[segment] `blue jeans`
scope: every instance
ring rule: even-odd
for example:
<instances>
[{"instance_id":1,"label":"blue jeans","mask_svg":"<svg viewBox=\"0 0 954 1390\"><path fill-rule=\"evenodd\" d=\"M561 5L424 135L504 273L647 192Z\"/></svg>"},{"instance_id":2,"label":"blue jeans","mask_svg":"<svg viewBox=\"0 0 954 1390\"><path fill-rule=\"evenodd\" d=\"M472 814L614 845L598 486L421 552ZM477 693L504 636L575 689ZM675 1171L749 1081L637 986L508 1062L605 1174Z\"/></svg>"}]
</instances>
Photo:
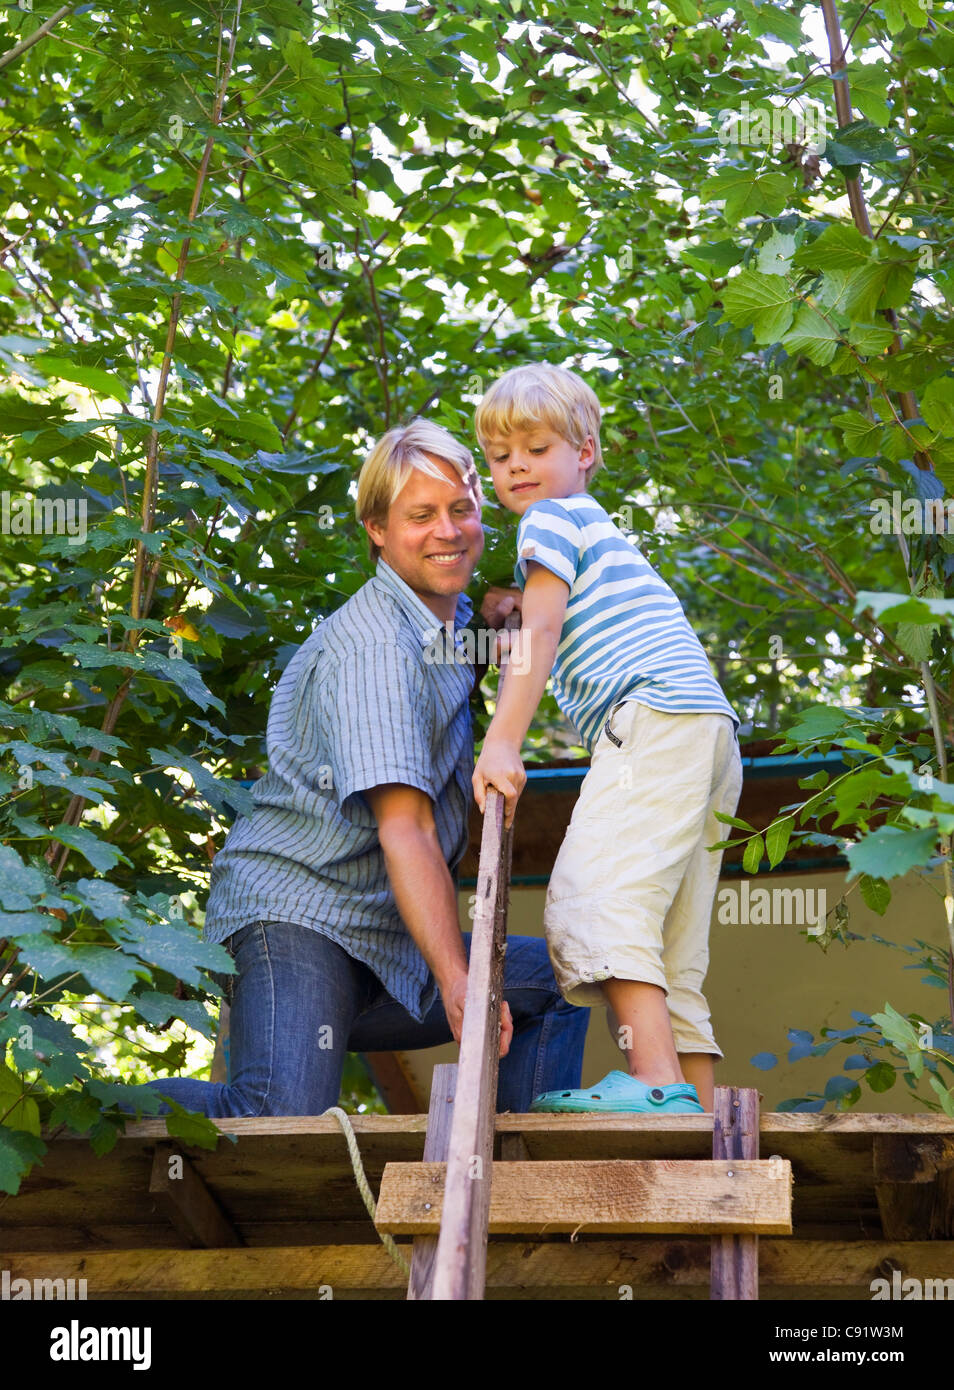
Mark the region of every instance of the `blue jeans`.
<instances>
[{"instance_id":1,"label":"blue jeans","mask_svg":"<svg viewBox=\"0 0 954 1390\"><path fill-rule=\"evenodd\" d=\"M222 1084L187 1078L159 1079L146 1085L190 1110L212 1117L287 1115L318 1115L338 1102L346 1051L414 1050L453 1041L440 997L420 1023L389 995L374 973L331 939L305 926L278 922L254 922L234 933L225 944L239 971L228 979L231 991L229 1083ZM497 1111L527 1112L534 1097L547 1090L579 1088L589 1009L567 1004L556 985L544 939L514 936L506 941L503 994L511 1009L514 1028L509 1054L499 1062ZM469 957L471 937L462 937ZM134 1114L134 1107L126 1102L120 1108ZM165 1103L157 1113L170 1113Z\"/></svg>"}]
</instances>

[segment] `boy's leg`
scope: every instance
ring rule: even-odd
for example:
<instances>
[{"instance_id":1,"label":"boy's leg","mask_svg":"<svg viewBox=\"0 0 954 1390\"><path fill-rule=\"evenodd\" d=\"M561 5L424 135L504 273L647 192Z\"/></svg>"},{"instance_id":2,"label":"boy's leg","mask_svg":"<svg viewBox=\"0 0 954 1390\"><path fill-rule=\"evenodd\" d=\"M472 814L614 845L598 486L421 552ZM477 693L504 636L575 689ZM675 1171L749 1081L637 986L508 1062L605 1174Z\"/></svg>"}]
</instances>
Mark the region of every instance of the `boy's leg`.
<instances>
[{"instance_id":1,"label":"boy's leg","mask_svg":"<svg viewBox=\"0 0 954 1390\"><path fill-rule=\"evenodd\" d=\"M664 956L664 934L672 906L709 823L714 781L720 781L708 752L715 732L725 728L736 744L729 717L669 715L636 702L627 702L610 717L614 738L601 737L548 889L546 926L557 976L564 994L577 1002L593 1002L594 989L616 1013L616 1041L624 1044L629 1072L648 1085L672 1085L686 1079L679 1056L718 1050L710 1034L700 1042L698 1032L688 1029L688 1045L670 1026L669 973ZM710 1073L705 1062L688 1063L706 1090ZM700 738L703 720L710 739Z\"/></svg>"},{"instance_id":2,"label":"boy's leg","mask_svg":"<svg viewBox=\"0 0 954 1390\"><path fill-rule=\"evenodd\" d=\"M734 816L742 788L742 768L737 736L727 717L716 725L715 735L699 745L711 770L711 788L703 829L665 922L663 960L670 991L667 1002L676 1045L686 1079L696 1086L704 1108L713 1109L714 1063L723 1056L713 1036L709 1007L702 990L709 963L709 929L723 856L722 852L710 853L705 847L725 837L725 824L717 820L715 812Z\"/></svg>"}]
</instances>

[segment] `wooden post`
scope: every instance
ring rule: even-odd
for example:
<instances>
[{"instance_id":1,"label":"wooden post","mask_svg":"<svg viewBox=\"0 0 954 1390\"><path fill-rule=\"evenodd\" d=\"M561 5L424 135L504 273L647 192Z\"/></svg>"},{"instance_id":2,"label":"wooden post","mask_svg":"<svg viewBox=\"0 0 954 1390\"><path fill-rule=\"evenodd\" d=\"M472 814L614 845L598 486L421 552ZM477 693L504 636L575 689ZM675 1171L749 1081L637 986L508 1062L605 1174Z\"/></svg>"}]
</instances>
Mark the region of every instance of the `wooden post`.
<instances>
[{"instance_id":1,"label":"wooden post","mask_svg":"<svg viewBox=\"0 0 954 1390\"><path fill-rule=\"evenodd\" d=\"M443 1162L447 1159L453 1114L453 1105L459 1067L455 1064L439 1064L434 1067L423 1157L424 1162ZM437 1236L418 1236L412 1241L411 1274L407 1294L407 1300L426 1300L432 1298L433 1278L438 1242Z\"/></svg>"},{"instance_id":2,"label":"wooden post","mask_svg":"<svg viewBox=\"0 0 954 1390\"><path fill-rule=\"evenodd\" d=\"M512 828L504 829L505 799L495 788L487 788L466 996L441 1219L431 1298L438 1300L480 1300L484 1296L499 1057L500 1017L512 848ZM511 632L519 627L519 616L511 615L503 625ZM506 658L501 663L498 694L505 678Z\"/></svg>"},{"instance_id":3,"label":"wooden post","mask_svg":"<svg viewBox=\"0 0 954 1390\"><path fill-rule=\"evenodd\" d=\"M448 1149L443 1211L433 1284L433 1299L481 1299L484 1291L498 1069L500 1022L509 881L511 834L503 829L504 797L491 787L487 792L470 957L452 1129Z\"/></svg>"},{"instance_id":4,"label":"wooden post","mask_svg":"<svg viewBox=\"0 0 954 1390\"><path fill-rule=\"evenodd\" d=\"M713 1159L757 1159L759 1155L759 1093L756 1089L716 1086L714 1093L713 1130ZM758 1299L758 1235L732 1235L714 1237L711 1243L710 1300Z\"/></svg>"}]
</instances>

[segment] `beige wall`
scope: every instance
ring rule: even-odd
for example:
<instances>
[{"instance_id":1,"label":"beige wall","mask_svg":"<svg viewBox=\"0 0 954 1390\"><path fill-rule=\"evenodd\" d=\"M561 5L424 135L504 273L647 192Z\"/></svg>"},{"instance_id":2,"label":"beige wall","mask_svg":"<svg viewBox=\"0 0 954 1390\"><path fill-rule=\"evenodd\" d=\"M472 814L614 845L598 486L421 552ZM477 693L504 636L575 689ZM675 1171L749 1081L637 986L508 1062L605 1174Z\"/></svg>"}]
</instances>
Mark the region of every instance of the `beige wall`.
<instances>
[{"instance_id":1,"label":"beige wall","mask_svg":"<svg viewBox=\"0 0 954 1390\"><path fill-rule=\"evenodd\" d=\"M716 1068L716 1083L752 1086L762 1091L762 1109L773 1110L782 1099L824 1089L826 1078L840 1071L840 1061L860 1047L839 1045L826 1056L788 1064L787 1028L806 1028L820 1041L820 1027L850 1027L852 1008L871 1014L881 1010L887 1000L902 1013L917 1012L931 1021L946 1016L947 992L921 984L922 971L904 969L913 957L866 940L820 948L798 925L720 925L714 912L710 941L710 967L706 985L717 1041L726 1057ZM846 900L852 914L847 928L864 936L875 934L912 946L916 937L942 946L947 940L940 875L933 880L911 873L893 885L893 901L882 919L864 906L856 885ZM592 1084L623 1060L609 1036L603 1010L593 1010L584 1054L583 1085ZM541 935L545 888L512 888L509 930L512 935ZM830 911L846 889L844 869L822 874L772 875L749 881L750 886L825 888ZM924 1113L900 1077L891 1090L876 1095L863 1083L857 1110ZM435 1062L456 1061L457 1049L451 1045L405 1055L425 1095L429 1093L430 1071ZM780 1064L770 1071L760 1071L748 1061L757 1052L775 1052ZM466 923L469 889L461 894L461 920ZM726 878L719 888L738 887L741 880Z\"/></svg>"}]
</instances>

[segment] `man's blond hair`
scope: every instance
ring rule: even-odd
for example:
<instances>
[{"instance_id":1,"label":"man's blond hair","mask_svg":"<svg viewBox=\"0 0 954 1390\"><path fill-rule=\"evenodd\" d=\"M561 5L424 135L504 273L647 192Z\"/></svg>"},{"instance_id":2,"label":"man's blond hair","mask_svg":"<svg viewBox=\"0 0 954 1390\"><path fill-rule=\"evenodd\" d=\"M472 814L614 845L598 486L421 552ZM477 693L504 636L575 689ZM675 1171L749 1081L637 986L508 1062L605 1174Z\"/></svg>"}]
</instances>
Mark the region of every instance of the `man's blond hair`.
<instances>
[{"instance_id":1,"label":"man's blond hair","mask_svg":"<svg viewBox=\"0 0 954 1390\"><path fill-rule=\"evenodd\" d=\"M408 425L393 428L383 435L365 458L358 477L355 511L359 523L368 520L384 526L393 502L415 468L446 483L446 478L427 455L436 456L452 466L472 492L479 508L483 502L483 494L478 473L470 451L442 427L430 421L415 417ZM372 559L378 559L381 550L369 537Z\"/></svg>"},{"instance_id":2,"label":"man's blond hair","mask_svg":"<svg viewBox=\"0 0 954 1390\"><path fill-rule=\"evenodd\" d=\"M485 451L491 440L504 439L516 430L526 430L542 426L550 428L577 448L581 448L589 434L594 440L594 458L586 473L587 484L602 465L603 460L599 436L601 408L594 391L577 375L566 368L541 363L512 368L493 383L478 405L475 414L475 431L480 444Z\"/></svg>"}]
</instances>

